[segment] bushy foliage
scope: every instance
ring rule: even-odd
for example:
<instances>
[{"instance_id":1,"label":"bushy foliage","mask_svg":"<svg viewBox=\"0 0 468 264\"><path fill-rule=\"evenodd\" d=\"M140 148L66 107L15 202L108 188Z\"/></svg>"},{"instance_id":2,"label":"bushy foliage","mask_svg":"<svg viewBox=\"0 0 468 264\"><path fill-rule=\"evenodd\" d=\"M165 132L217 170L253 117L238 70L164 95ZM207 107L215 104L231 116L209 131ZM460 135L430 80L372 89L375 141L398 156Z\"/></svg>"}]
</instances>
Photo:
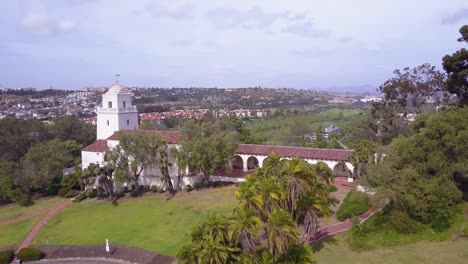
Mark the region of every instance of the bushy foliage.
<instances>
[{"instance_id":1,"label":"bushy foliage","mask_svg":"<svg viewBox=\"0 0 468 264\"><path fill-rule=\"evenodd\" d=\"M191 185L189 184L185 186L185 191L187 192L191 192L193 189Z\"/></svg>"},{"instance_id":2,"label":"bushy foliage","mask_svg":"<svg viewBox=\"0 0 468 264\"><path fill-rule=\"evenodd\" d=\"M66 186L65 187L61 187L58 192L57 194L59 195L57 196L64 197L70 192L71 188Z\"/></svg>"},{"instance_id":3,"label":"bushy foliage","mask_svg":"<svg viewBox=\"0 0 468 264\"><path fill-rule=\"evenodd\" d=\"M77 175L75 173L71 173L64 176L63 177L61 181L61 185L64 186L68 187L73 188L79 184L79 180Z\"/></svg>"},{"instance_id":4,"label":"bushy foliage","mask_svg":"<svg viewBox=\"0 0 468 264\"><path fill-rule=\"evenodd\" d=\"M13 256L13 250L7 250L3 251L0 251L0 264L9 264Z\"/></svg>"},{"instance_id":5,"label":"bushy foliage","mask_svg":"<svg viewBox=\"0 0 468 264\"><path fill-rule=\"evenodd\" d=\"M36 248L22 248L18 253L18 259L25 262L30 261L35 261L40 260L43 256L43 252L40 250Z\"/></svg>"},{"instance_id":6,"label":"bushy foliage","mask_svg":"<svg viewBox=\"0 0 468 264\"><path fill-rule=\"evenodd\" d=\"M97 190L93 188L88 189L86 192L85 191L87 197L90 198L96 198L98 194Z\"/></svg>"},{"instance_id":7,"label":"bushy foliage","mask_svg":"<svg viewBox=\"0 0 468 264\"><path fill-rule=\"evenodd\" d=\"M409 217L407 213L401 211L395 210L393 210L390 215L389 220L389 226L401 234L413 234L421 230L423 226L422 225L421 223Z\"/></svg>"},{"instance_id":8,"label":"bushy foliage","mask_svg":"<svg viewBox=\"0 0 468 264\"><path fill-rule=\"evenodd\" d=\"M440 231L448 228L453 220L457 206L462 200L462 194L460 189L465 189L467 185L468 173L468 136L468 107L462 108L453 108L442 110L436 114L419 116L412 125L413 135L409 137L400 137L394 140L386 156L382 162L369 168L371 184L387 194L393 209L405 212L413 219L425 224L431 225L435 230Z\"/></svg>"},{"instance_id":9,"label":"bushy foliage","mask_svg":"<svg viewBox=\"0 0 468 264\"><path fill-rule=\"evenodd\" d=\"M342 205L341 205L336 214L338 219L341 221L345 221L345 220L354 216L358 216L366 212L370 207L370 200L368 195L362 192L356 191L350 191L347 195L343 201Z\"/></svg>"},{"instance_id":10,"label":"bushy foliage","mask_svg":"<svg viewBox=\"0 0 468 264\"><path fill-rule=\"evenodd\" d=\"M86 199L87 198L88 198L86 194L86 192L84 192L80 193L77 197L75 197L73 201L74 203L78 203Z\"/></svg>"},{"instance_id":11,"label":"bushy foliage","mask_svg":"<svg viewBox=\"0 0 468 264\"><path fill-rule=\"evenodd\" d=\"M338 190L336 186L335 185L331 185L329 189L331 189L329 191L331 192L329 193L336 192Z\"/></svg>"}]
</instances>

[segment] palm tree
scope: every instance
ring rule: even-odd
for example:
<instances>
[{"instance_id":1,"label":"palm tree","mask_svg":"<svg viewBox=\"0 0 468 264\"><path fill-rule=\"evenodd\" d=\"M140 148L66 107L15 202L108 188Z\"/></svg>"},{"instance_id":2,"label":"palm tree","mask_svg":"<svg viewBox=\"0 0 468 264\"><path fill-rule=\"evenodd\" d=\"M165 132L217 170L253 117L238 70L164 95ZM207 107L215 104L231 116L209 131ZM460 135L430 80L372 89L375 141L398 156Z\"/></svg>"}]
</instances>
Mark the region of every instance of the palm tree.
<instances>
[{"instance_id":1,"label":"palm tree","mask_svg":"<svg viewBox=\"0 0 468 264\"><path fill-rule=\"evenodd\" d=\"M299 214L297 220L298 223L304 226L304 229L307 235L313 236L319 227L319 220L318 220L320 216L330 216L330 206L327 199L328 195L325 196L317 192L311 191L299 201L298 210Z\"/></svg>"},{"instance_id":2,"label":"palm tree","mask_svg":"<svg viewBox=\"0 0 468 264\"><path fill-rule=\"evenodd\" d=\"M230 224L227 218L219 215L210 215L207 221L196 227L191 234L191 243L184 246L178 254L179 263L211 263L215 264L222 263L227 263L235 259L239 249L232 245L229 232Z\"/></svg>"},{"instance_id":3,"label":"palm tree","mask_svg":"<svg viewBox=\"0 0 468 264\"><path fill-rule=\"evenodd\" d=\"M312 185L315 181L315 176L310 164L299 158L294 158L286 163L285 174L287 178L287 182L288 200L289 201L288 205L289 209L291 215L294 216L294 212L297 207L297 201L299 200L311 189Z\"/></svg>"},{"instance_id":4,"label":"palm tree","mask_svg":"<svg viewBox=\"0 0 468 264\"><path fill-rule=\"evenodd\" d=\"M250 254L254 255L257 249L259 232L262 222L258 216L255 210L251 208L241 207L236 207L234 210L233 222L231 226L231 236L235 246L236 245L240 244L243 249Z\"/></svg>"},{"instance_id":5,"label":"palm tree","mask_svg":"<svg viewBox=\"0 0 468 264\"><path fill-rule=\"evenodd\" d=\"M189 264L198 263L198 254L197 256L198 248L192 243L190 243L185 245L178 251L177 255L177 259L179 264Z\"/></svg>"},{"instance_id":6,"label":"palm tree","mask_svg":"<svg viewBox=\"0 0 468 264\"><path fill-rule=\"evenodd\" d=\"M236 191L236 196L238 200L244 204L244 207L253 209L257 212L257 216L263 214L263 202L262 198L258 193L257 189L257 185L258 175L253 175L247 177L245 181L241 183L238 191Z\"/></svg>"},{"instance_id":7,"label":"palm tree","mask_svg":"<svg viewBox=\"0 0 468 264\"><path fill-rule=\"evenodd\" d=\"M334 180L334 176L333 172L327 164L323 162L319 162L314 166L318 177L319 178L321 179L329 185L331 185L332 184Z\"/></svg>"},{"instance_id":8,"label":"palm tree","mask_svg":"<svg viewBox=\"0 0 468 264\"><path fill-rule=\"evenodd\" d=\"M292 243L289 248L286 254L279 259L279 263L284 264L294 264L298 263L305 264L311 264L316 262L316 259L310 246L304 244Z\"/></svg>"},{"instance_id":9,"label":"palm tree","mask_svg":"<svg viewBox=\"0 0 468 264\"><path fill-rule=\"evenodd\" d=\"M290 243L298 238L298 234L296 230L296 224L292 219L290 214L286 211L282 209L278 208L274 208L272 212L268 215L268 219L265 224L267 241L267 246L271 255L275 257L278 255L284 255L287 251Z\"/></svg>"},{"instance_id":10,"label":"palm tree","mask_svg":"<svg viewBox=\"0 0 468 264\"><path fill-rule=\"evenodd\" d=\"M272 212L274 208L279 207L284 204L285 198L285 193L279 186L276 182L274 178L261 178L257 180L256 190L262 199L263 209L264 213L267 214ZM266 219L265 215L262 219Z\"/></svg>"}]
</instances>

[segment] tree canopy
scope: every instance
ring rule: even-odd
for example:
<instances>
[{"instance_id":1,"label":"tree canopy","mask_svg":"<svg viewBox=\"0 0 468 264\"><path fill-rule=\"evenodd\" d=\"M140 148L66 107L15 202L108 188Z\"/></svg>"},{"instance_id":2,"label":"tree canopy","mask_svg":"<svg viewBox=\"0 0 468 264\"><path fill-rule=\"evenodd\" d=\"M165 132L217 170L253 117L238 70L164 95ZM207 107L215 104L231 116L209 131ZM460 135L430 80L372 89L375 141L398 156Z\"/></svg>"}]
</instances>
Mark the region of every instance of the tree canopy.
<instances>
[{"instance_id":1,"label":"tree canopy","mask_svg":"<svg viewBox=\"0 0 468 264\"><path fill-rule=\"evenodd\" d=\"M370 179L371 185L382 188L382 191L387 193L391 200L391 205L400 210L405 212L413 218L421 222L430 224L439 229L444 229L448 227L456 209L456 204L460 202L461 196L461 190L467 193L468 173L468 134L468 108L450 108L431 115L423 115L417 118L412 127L413 135L406 137L400 136L392 142L389 152L382 162L369 168Z\"/></svg>"},{"instance_id":2,"label":"tree canopy","mask_svg":"<svg viewBox=\"0 0 468 264\"><path fill-rule=\"evenodd\" d=\"M447 73L447 91L457 96L461 106L468 104L468 50L462 48L451 55L447 55L442 58L443 62L442 64L444 69ZM465 25L459 29L462 36L458 41L468 43L468 25Z\"/></svg>"}]
</instances>

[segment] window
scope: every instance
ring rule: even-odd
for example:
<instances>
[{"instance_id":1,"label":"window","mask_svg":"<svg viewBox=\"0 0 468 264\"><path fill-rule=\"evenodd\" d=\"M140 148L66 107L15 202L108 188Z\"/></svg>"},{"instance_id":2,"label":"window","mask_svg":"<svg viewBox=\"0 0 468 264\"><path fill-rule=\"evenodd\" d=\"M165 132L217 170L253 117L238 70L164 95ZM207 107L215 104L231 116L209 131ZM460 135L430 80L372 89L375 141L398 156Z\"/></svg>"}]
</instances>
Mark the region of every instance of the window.
<instances>
[{"instance_id":1,"label":"window","mask_svg":"<svg viewBox=\"0 0 468 264\"><path fill-rule=\"evenodd\" d=\"M126 101L123 101L123 108L126 108Z\"/></svg>"},{"instance_id":2,"label":"window","mask_svg":"<svg viewBox=\"0 0 468 264\"><path fill-rule=\"evenodd\" d=\"M112 101L109 101L108 104L108 108L112 108Z\"/></svg>"},{"instance_id":3,"label":"window","mask_svg":"<svg viewBox=\"0 0 468 264\"><path fill-rule=\"evenodd\" d=\"M107 124L109 127L109 120L107 120Z\"/></svg>"},{"instance_id":4,"label":"window","mask_svg":"<svg viewBox=\"0 0 468 264\"><path fill-rule=\"evenodd\" d=\"M129 126L129 120L127 120L127 126Z\"/></svg>"}]
</instances>

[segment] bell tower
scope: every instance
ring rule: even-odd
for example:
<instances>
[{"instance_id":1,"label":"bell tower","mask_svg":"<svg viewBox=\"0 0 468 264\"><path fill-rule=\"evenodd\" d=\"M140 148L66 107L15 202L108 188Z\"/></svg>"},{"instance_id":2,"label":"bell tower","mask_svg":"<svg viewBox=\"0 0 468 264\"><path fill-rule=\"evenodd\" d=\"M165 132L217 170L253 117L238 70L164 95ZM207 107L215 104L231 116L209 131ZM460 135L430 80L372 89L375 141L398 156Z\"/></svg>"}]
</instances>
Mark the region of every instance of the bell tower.
<instances>
[{"instance_id":1,"label":"bell tower","mask_svg":"<svg viewBox=\"0 0 468 264\"><path fill-rule=\"evenodd\" d=\"M138 112L136 106L132 106L132 96L131 92L124 88L116 81L102 97L102 105L97 110L97 139L106 139L112 135L115 131L124 130L133 130L138 129Z\"/></svg>"}]
</instances>

